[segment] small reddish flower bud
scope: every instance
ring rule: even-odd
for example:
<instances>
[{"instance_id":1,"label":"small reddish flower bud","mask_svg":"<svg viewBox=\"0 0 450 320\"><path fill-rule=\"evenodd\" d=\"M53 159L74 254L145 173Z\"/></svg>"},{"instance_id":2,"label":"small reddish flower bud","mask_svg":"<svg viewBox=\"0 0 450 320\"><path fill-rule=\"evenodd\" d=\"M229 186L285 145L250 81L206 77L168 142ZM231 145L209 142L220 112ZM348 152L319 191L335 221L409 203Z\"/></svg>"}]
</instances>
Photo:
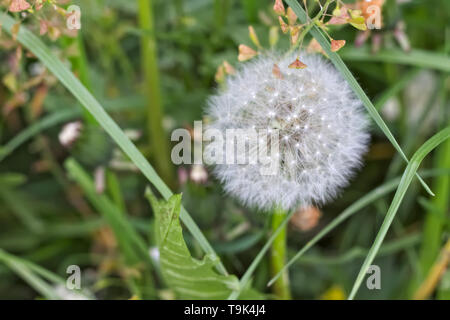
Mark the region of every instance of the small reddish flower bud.
<instances>
[{"instance_id":1,"label":"small reddish flower bud","mask_svg":"<svg viewBox=\"0 0 450 320\"><path fill-rule=\"evenodd\" d=\"M331 40L331 50L332 52L336 52L344 46L346 42L345 40L333 40L335 39Z\"/></svg>"},{"instance_id":2,"label":"small reddish flower bud","mask_svg":"<svg viewBox=\"0 0 450 320\"><path fill-rule=\"evenodd\" d=\"M274 64L273 67L272 72L275 77L279 79L283 79L283 76L278 65L276 64Z\"/></svg>"},{"instance_id":3,"label":"small reddish flower bud","mask_svg":"<svg viewBox=\"0 0 450 320\"><path fill-rule=\"evenodd\" d=\"M288 68L299 69L303 69L307 67L307 65L302 62L298 59L297 59L287 67L290 67Z\"/></svg>"},{"instance_id":4,"label":"small reddish flower bud","mask_svg":"<svg viewBox=\"0 0 450 320\"><path fill-rule=\"evenodd\" d=\"M238 60L241 61L245 61L250 59L257 55L257 52L251 48L245 45L241 44L240 46L239 44L239 53Z\"/></svg>"},{"instance_id":5,"label":"small reddish flower bud","mask_svg":"<svg viewBox=\"0 0 450 320\"><path fill-rule=\"evenodd\" d=\"M282 32L286 34L289 30L289 27L285 22L281 16L279 16L279 21Z\"/></svg>"},{"instance_id":6,"label":"small reddish flower bud","mask_svg":"<svg viewBox=\"0 0 450 320\"><path fill-rule=\"evenodd\" d=\"M27 1L23 0L12 0L9 7L9 11L12 12L20 12L29 9L31 6Z\"/></svg>"},{"instance_id":7,"label":"small reddish flower bud","mask_svg":"<svg viewBox=\"0 0 450 320\"><path fill-rule=\"evenodd\" d=\"M282 0L275 0L275 5L274 3L273 10L279 15L285 15L285 9Z\"/></svg>"}]
</instances>

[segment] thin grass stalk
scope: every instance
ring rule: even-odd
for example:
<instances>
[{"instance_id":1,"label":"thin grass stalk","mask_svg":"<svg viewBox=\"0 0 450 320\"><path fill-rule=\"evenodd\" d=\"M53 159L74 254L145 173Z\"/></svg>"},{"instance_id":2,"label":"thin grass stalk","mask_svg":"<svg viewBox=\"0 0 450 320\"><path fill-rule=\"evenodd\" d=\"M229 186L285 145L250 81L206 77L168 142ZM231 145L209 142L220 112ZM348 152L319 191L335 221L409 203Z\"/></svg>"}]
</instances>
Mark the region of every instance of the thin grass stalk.
<instances>
[{"instance_id":1,"label":"thin grass stalk","mask_svg":"<svg viewBox=\"0 0 450 320\"><path fill-rule=\"evenodd\" d=\"M170 156L170 150L167 138L162 125L163 118L162 101L157 55L157 43L155 35L153 8L154 1L150 0L138 0L138 15L139 25L142 32L141 39L141 52L142 66L144 70L144 90L147 96L148 102L148 110L147 114L148 120L148 133L150 141L151 153L157 170L160 174L163 180L170 186L174 187L174 173Z\"/></svg>"},{"instance_id":2,"label":"thin grass stalk","mask_svg":"<svg viewBox=\"0 0 450 320\"><path fill-rule=\"evenodd\" d=\"M59 80L66 88L94 117L115 142L153 185L167 201L173 194L169 187L167 186L147 160L137 148L108 114L96 99L92 95L70 71L50 50L43 42L25 27L21 27L17 35L17 39L22 45L33 53ZM198 242L204 251L214 257L218 256L199 228L186 210L182 207L181 209L180 218L184 223L187 228ZM11 28L15 25L16 20L6 14L0 13L0 22L3 28L7 33L11 34ZM222 262L218 258L216 268L223 274L228 274Z\"/></svg>"},{"instance_id":3,"label":"thin grass stalk","mask_svg":"<svg viewBox=\"0 0 450 320\"><path fill-rule=\"evenodd\" d=\"M436 134L428 140L416 151L403 174L402 178L390 206L385 218L367 256L359 272L349 296L350 300L354 298L369 268L376 256L393 221L405 195L421 163L425 157L427 155L436 147L450 138L450 125Z\"/></svg>"},{"instance_id":4,"label":"thin grass stalk","mask_svg":"<svg viewBox=\"0 0 450 320\"><path fill-rule=\"evenodd\" d=\"M241 290L246 287L259 264L262 260L264 256L271 247L271 246L274 241L283 230L285 230L286 226L292 217L295 211L291 211L290 213L285 216L283 222L279 224L278 228L276 230L272 230L272 233L270 237L266 242L263 247L252 262L240 280L240 286ZM228 300L234 300L239 297L240 291L233 291L228 298Z\"/></svg>"},{"instance_id":5,"label":"thin grass stalk","mask_svg":"<svg viewBox=\"0 0 450 320\"><path fill-rule=\"evenodd\" d=\"M230 5L230 1L228 0L215 0L214 3L214 20L216 29L219 34L221 34L226 23L228 15Z\"/></svg>"},{"instance_id":6,"label":"thin grass stalk","mask_svg":"<svg viewBox=\"0 0 450 320\"><path fill-rule=\"evenodd\" d=\"M78 55L70 58L70 61L72 66L72 70L78 77L80 81L86 88L88 90L92 93L92 88L91 83L88 66L87 58L81 29L79 30L77 35L75 39L62 38L63 46L67 48L74 44L77 46ZM82 111L83 118L86 123L95 124L97 123L94 117L84 108Z\"/></svg>"},{"instance_id":7,"label":"thin grass stalk","mask_svg":"<svg viewBox=\"0 0 450 320\"><path fill-rule=\"evenodd\" d=\"M343 211L321 230L310 240L305 245L305 246L294 255L278 274L269 281L268 286L271 286L278 277L292 265L302 257L305 253L339 225L358 212L363 208L391 192L397 187L401 179L398 177L374 189L353 203ZM261 255L265 254L268 249L268 245L272 242L277 233L274 233L270 239L267 242L245 273L241 280L241 284L246 283L251 276L260 260ZM445 174L450 175L450 169L448 170L432 170L422 171L421 174L425 177L438 176L436 175ZM292 216L293 212L285 219L285 225Z\"/></svg>"},{"instance_id":8,"label":"thin grass stalk","mask_svg":"<svg viewBox=\"0 0 450 320\"><path fill-rule=\"evenodd\" d=\"M258 13L258 3L257 5L258 0L242 0L241 2L244 9L247 20L249 23L253 23L257 21Z\"/></svg>"},{"instance_id":9,"label":"thin grass stalk","mask_svg":"<svg viewBox=\"0 0 450 320\"><path fill-rule=\"evenodd\" d=\"M430 269L430 271L428 275L424 281L420 286L414 295L413 299L418 300L424 300L428 298L433 292L436 288L441 278L446 271L449 263L450 257L450 238L446 243L441 252L437 260Z\"/></svg>"},{"instance_id":10,"label":"thin grass stalk","mask_svg":"<svg viewBox=\"0 0 450 320\"><path fill-rule=\"evenodd\" d=\"M420 252L420 274L417 276L419 283L430 269L439 253L442 242L444 226L450 222L448 215L450 187L450 177L446 176L434 178L433 185L433 189L436 190L436 196L430 199L432 209L428 211L425 217L423 232L423 240ZM440 149L436 151L434 162L436 168L450 168L450 141L446 141ZM441 111L444 115L444 126L450 122L449 115L446 115L446 110L449 106L447 99L448 95L446 91L445 85L442 85L441 97L442 105ZM445 82L445 76L441 79Z\"/></svg>"},{"instance_id":11,"label":"thin grass stalk","mask_svg":"<svg viewBox=\"0 0 450 320\"><path fill-rule=\"evenodd\" d=\"M341 58L336 52L332 52L330 43L326 37L322 33L318 27L314 25L311 28L310 33L319 43L337 69L348 83L355 93L357 97L361 100L367 111L374 121L380 128L394 147L400 154L406 163L410 162L385 123L368 97ZM310 19L304 9L300 5L297 0L286 0L287 3L298 17L301 23L307 23ZM434 194L421 177L417 175L418 178L422 185L429 194L434 196Z\"/></svg>"}]
</instances>

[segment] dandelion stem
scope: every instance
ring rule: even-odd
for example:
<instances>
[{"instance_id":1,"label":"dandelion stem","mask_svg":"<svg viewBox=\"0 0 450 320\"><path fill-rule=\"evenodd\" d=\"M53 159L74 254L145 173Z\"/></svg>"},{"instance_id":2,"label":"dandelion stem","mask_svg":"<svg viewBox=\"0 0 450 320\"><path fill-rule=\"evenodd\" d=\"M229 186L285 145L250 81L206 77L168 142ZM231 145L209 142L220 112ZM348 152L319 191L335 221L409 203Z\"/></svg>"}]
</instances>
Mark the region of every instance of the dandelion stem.
<instances>
[{"instance_id":1,"label":"dandelion stem","mask_svg":"<svg viewBox=\"0 0 450 320\"><path fill-rule=\"evenodd\" d=\"M287 241L287 226L285 225L273 242L271 251L270 260L271 276L277 275L283 268L286 262L286 253L287 249L286 245ZM288 272L286 270L278 280L274 284L273 289L277 299L283 300L287 300L291 299L290 289L289 284ZM278 208L273 211L272 218L271 226L272 232L275 232L282 223L283 223L286 213L284 210Z\"/></svg>"}]
</instances>

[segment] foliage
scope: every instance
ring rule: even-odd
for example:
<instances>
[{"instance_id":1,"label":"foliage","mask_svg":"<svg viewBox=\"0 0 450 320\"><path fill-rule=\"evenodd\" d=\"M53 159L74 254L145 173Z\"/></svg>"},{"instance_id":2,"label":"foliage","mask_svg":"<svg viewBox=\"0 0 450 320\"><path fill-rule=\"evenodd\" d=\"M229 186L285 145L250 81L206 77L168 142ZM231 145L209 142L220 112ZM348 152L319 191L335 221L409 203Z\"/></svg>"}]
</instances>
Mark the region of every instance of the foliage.
<instances>
[{"instance_id":1,"label":"foliage","mask_svg":"<svg viewBox=\"0 0 450 320\"><path fill-rule=\"evenodd\" d=\"M417 298L448 299L449 277L447 253L449 231L450 166L449 109L450 32L447 26L450 2L443 0L375 1L382 9L382 29L367 29L364 3L360 1L196 0L152 1L154 17L141 11L149 2L141 0L0 1L0 109L0 299L68 299L60 289L67 276L67 266L75 264L82 268L82 298L111 299L141 299L212 298L211 291L224 291L213 298L272 298L269 249L286 226L288 263L279 273L288 270L292 299L349 298L366 299L402 299ZM339 198L320 209L320 214L305 227L299 227L305 213L292 211L272 230L266 214L244 207L225 194L219 182L209 175L209 168L183 165L176 168L169 162L170 134L176 127L192 130L193 120L201 120L208 97L239 69L240 60L250 60L265 50L295 51L298 47L327 56L364 103L373 123L371 145L363 166ZM66 149L57 138L65 123L76 120L86 125L84 144ZM365 272L370 263L381 267L381 290L368 290L365 285ZM81 6L81 31L67 30L66 19L71 17L69 3ZM180 266L192 266L196 271L183 280L186 275ZM296 60L291 65L300 72L308 67ZM150 183L152 205L146 201L145 191ZM150 95L150 88L159 87L159 96ZM204 286L198 276L212 277ZM159 247L159 260L153 255ZM176 267L164 262L176 261ZM421 186L416 173L424 180Z\"/></svg>"}]
</instances>

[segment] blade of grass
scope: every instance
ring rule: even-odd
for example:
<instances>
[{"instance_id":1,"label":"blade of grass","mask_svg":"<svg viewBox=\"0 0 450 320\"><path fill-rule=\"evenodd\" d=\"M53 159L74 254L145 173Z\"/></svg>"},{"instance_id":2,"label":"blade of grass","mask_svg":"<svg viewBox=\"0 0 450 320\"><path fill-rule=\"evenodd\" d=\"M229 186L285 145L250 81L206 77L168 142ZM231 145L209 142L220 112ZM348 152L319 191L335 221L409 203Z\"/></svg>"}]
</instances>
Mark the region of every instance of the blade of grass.
<instances>
[{"instance_id":1,"label":"blade of grass","mask_svg":"<svg viewBox=\"0 0 450 320\"><path fill-rule=\"evenodd\" d=\"M114 203L118 209L122 212L126 212L126 207L122 192L120 186L119 180L116 174L110 170L106 170L106 181L107 189Z\"/></svg>"},{"instance_id":2,"label":"blade of grass","mask_svg":"<svg viewBox=\"0 0 450 320\"><path fill-rule=\"evenodd\" d=\"M439 81L439 83L434 89L423 109L413 124L411 124L404 136L402 143L403 148L408 155L413 151L414 146L419 144L423 142L418 133L422 132L423 126L426 125L429 118L433 113L433 109L436 105L436 103L439 99L440 95L445 89L445 77L442 76ZM387 170L386 178L388 179L391 178L398 173L402 165L402 160L397 153L392 160Z\"/></svg>"},{"instance_id":3,"label":"blade of grass","mask_svg":"<svg viewBox=\"0 0 450 320\"><path fill-rule=\"evenodd\" d=\"M170 159L170 152L167 138L162 125L163 114L162 107L162 103L157 56L157 42L155 36L153 8L153 1L147 0L138 0L138 19L140 28L149 32L141 33L141 63L143 68L145 81L144 86L145 93L147 94L148 106L148 133L152 150L152 155L155 165L163 180L170 186L174 186L174 173Z\"/></svg>"},{"instance_id":4,"label":"blade of grass","mask_svg":"<svg viewBox=\"0 0 450 320\"><path fill-rule=\"evenodd\" d=\"M450 259L450 238L441 250L439 257L434 263L430 269L429 273L424 281L419 287L414 295L413 300L423 300L428 298L435 290L440 280L445 273Z\"/></svg>"},{"instance_id":5,"label":"blade of grass","mask_svg":"<svg viewBox=\"0 0 450 320\"><path fill-rule=\"evenodd\" d=\"M96 192L94 183L87 173L83 169L74 159L70 158L65 162L65 166L72 179L76 181L78 185L82 188L85 194L96 209L106 220L111 227L129 263L136 263L140 261L145 261L151 264L153 260L149 258L148 247L140 236L134 229L123 212L121 212L107 196Z\"/></svg>"},{"instance_id":6,"label":"blade of grass","mask_svg":"<svg viewBox=\"0 0 450 320\"><path fill-rule=\"evenodd\" d=\"M258 13L259 5L259 1L257 0L242 0L241 3L243 7L245 14L247 20L249 24L256 22L257 22Z\"/></svg>"},{"instance_id":7,"label":"blade of grass","mask_svg":"<svg viewBox=\"0 0 450 320\"><path fill-rule=\"evenodd\" d=\"M302 259L297 261L298 264L307 265L337 265L346 264L351 262L356 259L363 258L367 256L368 250L363 248L355 247L340 255L331 257L327 256L326 257L315 255L307 255L302 257ZM406 249L411 248L419 243L421 237L419 233L415 233L417 234L408 235L391 241L382 245L379 252L379 256L387 256Z\"/></svg>"},{"instance_id":8,"label":"blade of grass","mask_svg":"<svg viewBox=\"0 0 450 320\"><path fill-rule=\"evenodd\" d=\"M364 47L358 48L344 48L339 51L342 58L348 61L360 61L383 62L400 64L416 66L417 67L430 68L446 72L450 72L450 58L444 54L417 49L413 49L407 53L398 49L385 49L373 54L368 46Z\"/></svg>"},{"instance_id":9,"label":"blade of grass","mask_svg":"<svg viewBox=\"0 0 450 320\"><path fill-rule=\"evenodd\" d=\"M31 270L28 265L24 264L20 259L13 256L0 249L0 260L5 264L25 281L33 288L43 296L47 299L52 300L58 300L62 298L55 292L54 288L38 276L35 271ZM46 274L49 275L50 274L49 270ZM52 278L56 279L55 277Z\"/></svg>"},{"instance_id":10,"label":"blade of grass","mask_svg":"<svg viewBox=\"0 0 450 320\"><path fill-rule=\"evenodd\" d=\"M401 77L395 84L391 86L378 97L375 102L374 105L377 110L381 110L386 103L389 99L397 94L409 84L421 70L420 68L414 68Z\"/></svg>"},{"instance_id":11,"label":"blade of grass","mask_svg":"<svg viewBox=\"0 0 450 320\"><path fill-rule=\"evenodd\" d=\"M330 44L326 37L323 35L318 27L314 25L310 31L311 35L317 40L337 69L348 83L355 93L363 103L371 117L380 128L402 157L407 163L409 162L403 151L385 123L368 97L349 70L341 58L336 52L332 52ZM309 19L309 18L304 10L296 0L285 0L287 2L299 19L301 23L306 23ZM430 195L434 195L431 190L421 177L417 175L421 183Z\"/></svg>"},{"instance_id":12,"label":"blade of grass","mask_svg":"<svg viewBox=\"0 0 450 320\"><path fill-rule=\"evenodd\" d=\"M422 281L424 276L428 273L438 254L441 246L443 233L445 230L445 225L450 222L448 215L450 187L450 177L439 177L433 180L433 186L437 193L436 197L430 199L431 205L434 209L426 213L423 229L423 240L420 252L420 274L417 274L418 282ZM445 82L448 81L448 77L441 77L441 92L436 95L440 97L440 103L441 109L439 113L445 125L450 122L450 113L449 109L448 93ZM450 141L446 141L440 149L434 155L433 163L436 168L450 168Z\"/></svg>"},{"instance_id":13,"label":"blade of grass","mask_svg":"<svg viewBox=\"0 0 450 320\"><path fill-rule=\"evenodd\" d=\"M239 288L245 288L249 282L253 273L266 253L270 248L272 244L277 237L284 229L291 218L295 212L292 210L285 218L273 233L255 258L247 269L243 276L241 277L240 282ZM240 296L240 291L233 291L228 298L228 300L235 300Z\"/></svg>"},{"instance_id":14,"label":"blade of grass","mask_svg":"<svg viewBox=\"0 0 450 320\"><path fill-rule=\"evenodd\" d=\"M0 146L0 162L2 161L23 144L34 136L43 131L52 127L75 119L79 119L82 114L82 109L63 109L48 115L38 120L30 125L14 137L3 146ZM144 100L139 97L131 96L119 101L105 102L105 109L112 112L127 110L135 110L143 107Z\"/></svg>"},{"instance_id":15,"label":"blade of grass","mask_svg":"<svg viewBox=\"0 0 450 320\"><path fill-rule=\"evenodd\" d=\"M416 173L418 168L425 156L440 144L450 137L450 125L448 127L440 131L428 140L415 152L403 175L385 218L373 244L364 262L353 286L352 290L348 298L353 300L366 274L368 269L372 263L386 235L400 205L412 180Z\"/></svg>"},{"instance_id":16,"label":"blade of grass","mask_svg":"<svg viewBox=\"0 0 450 320\"><path fill-rule=\"evenodd\" d=\"M339 225L363 208L391 192L400 184L400 176L376 188L362 197L347 208L335 218L316 235L309 241L305 245L299 252L295 254L278 274L269 281L268 286L271 286L277 278L291 266L311 248ZM422 173L424 177L429 177L440 174L450 174L450 170L445 171L439 170L440 171L435 170L431 171L425 171Z\"/></svg>"},{"instance_id":17,"label":"blade of grass","mask_svg":"<svg viewBox=\"0 0 450 320\"><path fill-rule=\"evenodd\" d=\"M65 37L61 38L61 42L63 46L67 49L74 45L75 45L79 54L69 57L69 59L74 73L78 74L80 81L90 92L92 87L89 74L89 70L87 60L86 53L81 30L80 30L75 38L69 38ZM83 109L83 117L86 123L90 123L94 125L98 125L94 118L92 116L87 110Z\"/></svg>"},{"instance_id":18,"label":"blade of grass","mask_svg":"<svg viewBox=\"0 0 450 320\"><path fill-rule=\"evenodd\" d=\"M6 188L0 185L0 197L5 203L17 216L27 228L30 232L38 234L44 232L44 224L38 217L33 207L29 205L29 203L24 196L24 195L17 191Z\"/></svg>"},{"instance_id":19,"label":"blade of grass","mask_svg":"<svg viewBox=\"0 0 450 320\"><path fill-rule=\"evenodd\" d=\"M74 159L68 159L65 164L70 176L80 185L86 195L97 210L105 219L113 231L125 260L125 264L132 268L137 267L141 262L145 262L147 267L143 271L140 277L128 276L125 279L129 286L131 292L140 299L144 298L140 289L141 286L147 288L148 293L152 297L156 296L154 286L154 280L149 271L152 266L154 270L159 271L158 267L150 257L148 250L148 246L145 242L132 226L125 213L118 208L105 194L99 194L96 192L94 182L82 168Z\"/></svg>"},{"instance_id":20,"label":"blade of grass","mask_svg":"<svg viewBox=\"0 0 450 320\"><path fill-rule=\"evenodd\" d=\"M94 117L104 129L131 160L160 193L165 199L169 199L173 193L159 176L147 160L109 115L108 115L100 104L70 71L49 49L43 42L25 27L21 27L17 35L17 39L22 45L33 53L61 82ZM217 258L217 255L201 231L186 210L182 206L180 218L205 252ZM17 21L6 14L2 13L0 16L0 22L7 33L11 34L11 29ZM218 263L217 268L222 274L227 274L226 270L221 261L217 259Z\"/></svg>"},{"instance_id":21,"label":"blade of grass","mask_svg":"<svg viewBox=\"0 0 450 320\"><path fill-rule=\"evenodd\" d=\"M28 260L18 257L0 249L0 262L3 261L11 270L15 272L32 287L46 298L52 300L60 300L65 298L56 291L57 286L66 287L66 280L54 273ZM89 290L84 289L76 292L77 295L86 299L93 299L94 297ZM46 283L50 281L50 285Z\"/></svg>"}]
</instances>

